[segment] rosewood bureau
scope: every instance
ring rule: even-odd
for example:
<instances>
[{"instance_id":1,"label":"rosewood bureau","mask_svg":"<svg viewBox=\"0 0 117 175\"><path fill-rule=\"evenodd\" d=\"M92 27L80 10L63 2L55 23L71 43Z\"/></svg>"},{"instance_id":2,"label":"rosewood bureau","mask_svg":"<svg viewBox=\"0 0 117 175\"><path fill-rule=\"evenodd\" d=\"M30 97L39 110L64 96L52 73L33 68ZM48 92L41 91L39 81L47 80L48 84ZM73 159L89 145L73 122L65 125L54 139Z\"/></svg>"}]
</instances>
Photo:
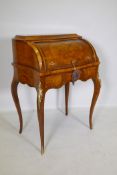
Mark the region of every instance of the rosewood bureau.
<instances>
[{"instance_id":1,"label":"rosewood bureau","mask_svg":"<svg viewBox=\"0 0 117 175\"><path fill-rule=\"evenodd\" d=\"M14 68L14 73L13 80L11 86L11 90L12 94L17 110L19 116L20 128L19 133L21 133L23 126L23 122L21 110L17 92L17 87L19 83L26 84L32 87L36 88L37 94L37 111L40 131L41 147L41 153L44 153L44 103L45 95L48 90L52 88L59 88L65 84L65 110L66 116L68 113L68 105L69 85L71 81L74 85L75 80L80 80L85 81L91 78L94 84L94 89L93 96L90 109L89 120L90 129L92 129L92 116L95 104L97 100L100 90L100 80L98 75L99 59L96 53L94 48L91 43L84 39L80 36L76 34L65 34L63 35L50 35L28 36L15 36L12 41L13 53L13 62L12 64Z\"/></svg>"}]
</instances>

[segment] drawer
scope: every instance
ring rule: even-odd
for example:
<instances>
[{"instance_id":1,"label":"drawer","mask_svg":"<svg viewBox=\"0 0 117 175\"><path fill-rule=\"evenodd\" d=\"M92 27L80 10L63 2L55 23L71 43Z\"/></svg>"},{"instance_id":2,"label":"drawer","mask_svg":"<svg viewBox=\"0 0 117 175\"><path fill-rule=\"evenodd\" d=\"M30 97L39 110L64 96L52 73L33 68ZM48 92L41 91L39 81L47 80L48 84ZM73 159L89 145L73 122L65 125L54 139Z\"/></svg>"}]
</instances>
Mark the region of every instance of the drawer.
<instances>
[{"instance_id":1,"label":"drawer","mask_svg":"<svg viewBox=\"0 0 117 175\"><path fill-rule=\"evenodd\" d=\"M69 72L65 73L57 74L45 77L45 87L46 89L53 88L58 88L67 83L68 82L72 82L72 73L74 72ZM80 74L79 78L76 80L80 79L79 80L85 81L89 79L94 78L98 72L98 67L88 67L90 68L81 69L79 70Z\"/></svg>"}]
</instances>

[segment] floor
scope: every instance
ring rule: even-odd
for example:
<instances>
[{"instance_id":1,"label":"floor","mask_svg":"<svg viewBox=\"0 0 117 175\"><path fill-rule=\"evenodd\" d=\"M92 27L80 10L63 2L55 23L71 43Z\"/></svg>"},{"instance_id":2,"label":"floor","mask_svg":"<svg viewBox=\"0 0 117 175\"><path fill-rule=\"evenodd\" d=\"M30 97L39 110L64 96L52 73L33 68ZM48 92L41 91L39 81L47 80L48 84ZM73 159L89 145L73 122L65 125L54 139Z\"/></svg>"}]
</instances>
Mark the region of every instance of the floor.
<instances>
[{"instance_id":1,"label":"floor","mask_svg":"<svg viewBox=\"0 0 117 175\"><path fill-rule=\"evenodd\" d=\"M38 126L36 111L28 112L23 112L24 124L24 129L21 135L18 134L18 120L17 113L1 113L0 116L0 175L65 175L63 174L70 175L117 175L117 108L100 108L95 110L94 116L94 127L91 131L88 126L88 109L83 108L81 109L72 109L69 113L68 117L65 116L63 111L59 110L45 110L45 154L41 157L40 150L40 144Z\"/></svg>"}]
</instances>

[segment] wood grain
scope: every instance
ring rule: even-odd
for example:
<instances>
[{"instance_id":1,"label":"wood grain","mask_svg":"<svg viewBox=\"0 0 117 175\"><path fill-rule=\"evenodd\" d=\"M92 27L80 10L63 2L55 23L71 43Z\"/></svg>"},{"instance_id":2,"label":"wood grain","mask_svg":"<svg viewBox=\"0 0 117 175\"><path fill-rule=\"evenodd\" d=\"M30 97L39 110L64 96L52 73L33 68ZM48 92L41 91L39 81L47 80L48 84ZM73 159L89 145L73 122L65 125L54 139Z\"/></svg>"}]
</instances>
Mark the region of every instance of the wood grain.
<instances>
[{"instance_id":1,"label":"wood grain","mask_svg":"<svg viewBox=\"0 0 117 175\"><path fill-rule=\"evenodd\" d=\"M13 80L11 86L12 95L16 106L19 117L20 125L20 133L22 132L23 124L22 115L18 97L17 90L18 83L26 84L37 89L37 111L40 131L41 145L41 153L44 153L44 105L45 95L48 90L54 88L59 88L64 85L65 87L65 114L68 115L68 106L69 86L72 81L73 76L72 75L74 71L80 72L79 77L75 76L75 81L80 80L85 81L92 78L94 85L94 91L91 105L90 109L89 124L92 130L92 117L94 109L97 99L99 95L101 85L100 84L98 69L100 62L95 50L91 43L80 36L76 34L63 34L59 35L47 35L25 36L15 36L12 41L13 51L13 61L14 73Z\"/></svg>"}]
</instances>

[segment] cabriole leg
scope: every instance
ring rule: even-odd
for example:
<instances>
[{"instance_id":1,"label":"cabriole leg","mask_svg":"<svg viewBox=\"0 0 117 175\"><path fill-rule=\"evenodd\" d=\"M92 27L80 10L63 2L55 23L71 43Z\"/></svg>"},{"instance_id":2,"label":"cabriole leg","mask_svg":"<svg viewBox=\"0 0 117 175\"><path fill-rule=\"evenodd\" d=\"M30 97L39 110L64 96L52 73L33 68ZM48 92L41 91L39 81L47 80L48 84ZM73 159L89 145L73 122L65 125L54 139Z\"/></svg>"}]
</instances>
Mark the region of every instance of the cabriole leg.
<instances>
[{"instance_id":1,"label":"cabriole leg","mask_svg":"<svg viewBox=\"0 0 117 175\"><path fill-rule=\"evenodd\" d=\"M69 91L69 82L65 84L65 114L68 115L68 103Z\"/></svg>"},{"instance_id":2,"label":"cabriole leg","mask_svg":"<svg viewBox=\"0 0 117 175\"><path fill-rule=\"evenodd\" d=\"M44 106L45 92L43 88L42 87L41 83L40 81L39 86L37 89L37 110L39 125L40 132L41 146L41 154L45 153L44 152Z\"/></svg>"},{"instance_id":3,"label":"cabriole leg","mask_svg":"<svg viewBox=\"0 0 117 175\"><path fill-rule=\"evenodd\" d=\"M98 76L96 78L92 79L92 80L94 84L94 91L92 100L90 110L89 122L90 128L91 130L93 128L92 119L92 117L95 105L100 92L101 82Z\"/></svg>"},{"instance_id":4,"label":"cabriole leg","mask_svg":"<svg viewBox=\"0 0 117 175\"><path fill-rule=\"evenodd\" d=\"M18 96L17 91L17 89L19 82L16 81L15 78L13 78L11 86L11 91L14 102L18 113L20 125L19 133L22 133L23 123L22 114L21 110Z\"/></svg>"}]
</instances>

